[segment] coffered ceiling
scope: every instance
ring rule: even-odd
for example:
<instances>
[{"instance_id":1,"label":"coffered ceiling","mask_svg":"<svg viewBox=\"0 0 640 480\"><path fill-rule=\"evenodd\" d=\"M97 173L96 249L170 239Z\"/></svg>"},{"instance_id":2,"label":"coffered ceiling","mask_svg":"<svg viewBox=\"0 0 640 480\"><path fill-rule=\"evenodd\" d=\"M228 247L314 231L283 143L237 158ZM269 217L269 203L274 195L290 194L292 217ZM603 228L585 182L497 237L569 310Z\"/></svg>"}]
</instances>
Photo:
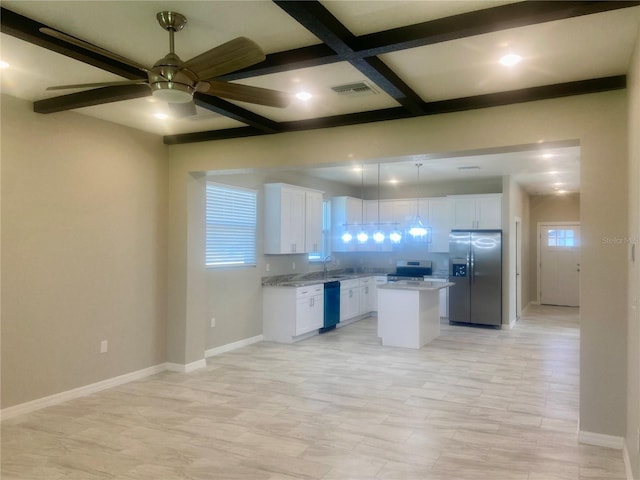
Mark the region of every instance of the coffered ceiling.
<instances>
[{"instance_id":1,"label":"coffered ceiling","mask_svg":"<svg viewBox=\"0 0 640 480\"><path fill-rule=\"evenodd\" d=\"M181 143L269 134L419 116L623 88L640 22L640 2L592 1L325 1L39 1L2 0L0 59L11 66L2 71L2 92L34 102L35 110L49 116L66 109L164 136L165 143ZM291 104L284 109L196 94L197 115L184 118L154 118L157 113L169 113L167 105L154 99L146 86L137 85L129 91L46 91L49 86L146 78L146 73L125 61L120 62L42 33L40 27L49 27L125 57L136 63L150 66L169 51L168 36L155 19L157 11L180 11L189 21L183 30L175 34L175 51L184 61L241 35L254 40L266 53L265 62L221 76L219 80L282 91L291 95ZM331 88L364 82L371 91L339 95ZM499 59L510 52L521 56L521 62L511 67L500 64ZM304 102L293 95L303 91L313 95Z\"/></svg>"}]
</instances>

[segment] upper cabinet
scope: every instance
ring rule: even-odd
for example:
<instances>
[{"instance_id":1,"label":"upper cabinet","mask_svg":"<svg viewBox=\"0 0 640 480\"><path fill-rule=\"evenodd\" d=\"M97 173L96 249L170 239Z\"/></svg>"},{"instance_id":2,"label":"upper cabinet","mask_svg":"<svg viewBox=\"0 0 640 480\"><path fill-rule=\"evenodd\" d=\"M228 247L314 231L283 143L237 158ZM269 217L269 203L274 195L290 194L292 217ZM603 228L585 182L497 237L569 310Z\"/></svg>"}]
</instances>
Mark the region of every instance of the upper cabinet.
<instances>
[{"instance_id":1,"label":"upper cabinet","mask_svg":"<svg viewBox=\"0 0 640 480\"><path fill-rule=\"evenodd\" d=\"M457 195L448 197L449 207L450 229L502 229L502 194L485 194L483 195Z\"/></svg>"},{"instance_id":2,"label":"upper cabinet","mask_svg":"<svg viewBox=\"0 0 640 480\"><path fill-rule=\"evenodd\" d=\"M309 253L320 250L322 235L322 192L280 183L264 185L265 199L265 225L264 254L280 254Z\"/></svg>"},{"instance_id":3,"label":"upper cabinet","mask_svg":"<svg viewBox=\"0 0 640 480\"><path fill-rule=\"evenodd\" d=\"M309 253L322 252L323 211L323 196L322 192L310 190L305 190L305 251Z\"/></svg>"},{"instance_id":4,"label":"upper cabinet","mask_svg":"<svg viewBox=\"0 0 640 480\"><path fill-rule=\"evenodd\" d=\"M449 200L445 197L437 198L428 198L428 219L427 223L431 230L431 241L429 248L429 252L445 253L449 253L449 234L450 230L449 205Z\"/></svg>"}]
</instances>

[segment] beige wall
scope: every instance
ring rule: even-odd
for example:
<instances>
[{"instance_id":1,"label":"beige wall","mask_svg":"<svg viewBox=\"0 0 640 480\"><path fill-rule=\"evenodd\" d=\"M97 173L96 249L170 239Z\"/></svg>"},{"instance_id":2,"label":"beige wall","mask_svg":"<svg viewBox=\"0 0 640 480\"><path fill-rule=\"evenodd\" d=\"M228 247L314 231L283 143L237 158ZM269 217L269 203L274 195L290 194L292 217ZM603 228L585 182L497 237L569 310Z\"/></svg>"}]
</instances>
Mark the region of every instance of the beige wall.
<instances>
[{"instance_id":1,"label":"beige wall","mask_svg":"<svg viewBox=\"0 0 640 480\"><path fill-rule=\"evenodd\" d=\"M630 464L633 470L632 478L636 479L640 478L640 455L637 445L640 427L640 312L639 308L640 294L640 31L631 64L632 68L628 78L629 100L629 155L630 161L629 176L629 227L627 239L628 248L635 243L636 258L635 262L630 262L628 282L628 305L627 403L626 442Z\"/></svg>"},{"instance_id":2,"label":"beige wall","mask_svg":"<svg viewBox=\"0 0 640 480\"><path fill-rule=\"evenodd\" d=\"M619 346L626 343L626 250L602 246L601 237L605 234L621 234L627 230L627 189L619 187L627 181L627 97L625 91L611 92L450 114L321 130L175 146L170 147L170 275L171 282L169 328L185 332L184 323L196 325L198 330L209 319L190 315L184 285L197 280L199 273L188 268L190 255L203 256L189 241L187 179L188 172L233 168L251 168L294 165L316 165L426 153L443 153L532 144L543 141L579 140L582 152L582 181L581 211L585 244L581 295L585 299L582 318L581 428L586 431L621 436L625 426L625 379L620 374L626 367L626 349ZM170 338L169 351L172 361L187 363L201 359L205 348L204 341L195 348L186 349L187 342L175 342ZM221 297L210 301L224 302L229 300ZM258 295L254 291L237 294Z\"/></svg>"},{"instance_id":3,"label":"beige wall","mask_svg":"<svg viewBox=\"0 0 640 480\"><path fill-rule=\"evenodd\" d=\"M538 238L538 224L542 222L580 222L580 194L573 194L571 195L531 195L530 200L529 212L530 214L530 228L528 234L528 240L530 245L528 262L531 267L529 271L529 292L528 290L529 301L534 303L538 301L537 281L538 271L537 272Z\"/></svg>"},{"instance_id":4,"label":"beige wall","mask_svg":"<svg viewBox=\"0 0 640 480\"><path fill-rule=\"evenodd\" d=\"M49 116L32 113L32 103L2 96L1 192L2 196L2 409L7 407L163 363L166 355L167 237L168 173L166 148L158 137L74 113L60 113ZM99 354L100 341L107 339L109 353Z\"/></svg>"}]
</instances>

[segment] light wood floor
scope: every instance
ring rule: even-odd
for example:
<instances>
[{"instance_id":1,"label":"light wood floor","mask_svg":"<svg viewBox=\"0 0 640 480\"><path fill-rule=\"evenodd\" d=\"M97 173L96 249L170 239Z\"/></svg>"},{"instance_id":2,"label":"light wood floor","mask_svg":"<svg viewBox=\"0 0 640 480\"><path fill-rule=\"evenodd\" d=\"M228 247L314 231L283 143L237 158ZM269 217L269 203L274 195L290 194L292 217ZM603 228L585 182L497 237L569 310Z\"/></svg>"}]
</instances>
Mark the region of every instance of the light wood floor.
<instances>
[{"instance_id":1,"label":"light wood floor","mask_svg":"<svg viewBox=\"0 0 640 480\"><path fill-rule=\"evenodd\" d=\"M164 373L6 421L2 425L2 480L59 480L281 479L505 480L625 479L622 452L577 444L578 382L578 318L576 309L533 307L513 330L490 330L443 326L442 336L420 351L380 346L376 333L376 321L373 317L291 346L263 342L209 359L208 368L188 374Z\"/></svg>"}]
</instances>

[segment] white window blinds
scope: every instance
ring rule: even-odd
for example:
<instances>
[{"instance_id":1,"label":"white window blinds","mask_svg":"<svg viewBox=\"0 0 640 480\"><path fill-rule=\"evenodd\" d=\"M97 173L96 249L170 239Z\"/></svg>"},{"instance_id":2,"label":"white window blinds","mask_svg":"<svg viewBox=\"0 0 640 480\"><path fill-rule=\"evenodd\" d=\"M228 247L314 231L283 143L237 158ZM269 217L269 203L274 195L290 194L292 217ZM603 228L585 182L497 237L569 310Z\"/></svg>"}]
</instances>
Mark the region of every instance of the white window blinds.
<instances>
[{"instance_id":1,"label":"white window blinds","mask_svg":"<svg viewBox=\"0 0 640 480\"><path fill-rule=\"evenodd\" d=\"M209 182L206 186L206 267L213 267L256 266L256 214L257 192L253 190L216 184Z\"/></svg>"}]
</instances>

